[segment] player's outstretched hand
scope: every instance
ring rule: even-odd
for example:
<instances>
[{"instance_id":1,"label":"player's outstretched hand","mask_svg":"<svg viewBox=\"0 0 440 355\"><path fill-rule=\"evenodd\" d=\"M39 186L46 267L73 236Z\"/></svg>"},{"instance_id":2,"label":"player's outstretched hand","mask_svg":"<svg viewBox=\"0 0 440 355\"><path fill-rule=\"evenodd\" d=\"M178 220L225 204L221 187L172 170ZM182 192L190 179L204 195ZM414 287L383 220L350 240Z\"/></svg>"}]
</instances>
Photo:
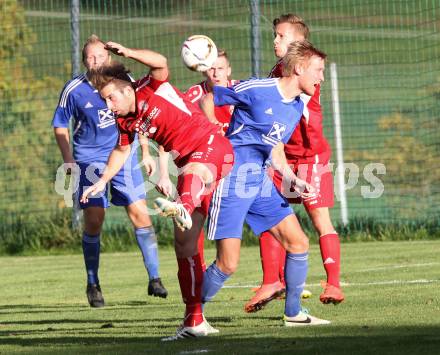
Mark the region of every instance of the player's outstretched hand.
<instances>
[{"instance_id":1,"label":"player's outstretched hand","mask_svg":"<svg viewBox=\"0 0 440 355\"><path fill-rule=\"evenodd\" d=\"M302 199L314 197L316 193L314 187L302 179L296 178L295 181L294 189L299 195Z\"/></svg>"},{"instance_id":2,"label":"player's outstretched hand","mask_svg":"<svg viewBox=\"0 0 440 355\"><path fill-rule=\"evenodd\" d=\"M173 186L169 176L161 176L159 179L159 180L156 185L156 190L160 192L162 194L167 197L170 197L172 193L172 190Z\"/></svg>"},{"instance_id":3,"label":"player's outstretched hand","mask_svg":"<svg viewBox=\"0 0 440 355\"><path fill-rule=\"evenodd\" d=\"M125 47L122 45L118 43L109 41L105 45L105 49L106 49L117 55L125 57L129 57L130 51L130 49Z\"/></svg>"},{"instance_id":4,"label":"player's outstretched hand","mask_svg":"<svg viewBox=\"0 0 440 355\"><path fill-rule=\"evenodd\" d=\"M156 171L157 164L153 157L149 156L144 156L142 159L142 163L144 164L145 170L148 176L149 176L153 175Z\"/></svg>"},{"instance_id":5,"label":"player's outstretched hand","mask_svg":"<svg viewBox=\"0 0 440 355\"><path fill-rule=\"evenodd\" d=\"M98 182L93 185L85 190L81 197L80 202L85 203L89 202L88 201L88 196L94 196L105 189L107 183L102 180L98 180Z\"/></svg>"}]
</instances>

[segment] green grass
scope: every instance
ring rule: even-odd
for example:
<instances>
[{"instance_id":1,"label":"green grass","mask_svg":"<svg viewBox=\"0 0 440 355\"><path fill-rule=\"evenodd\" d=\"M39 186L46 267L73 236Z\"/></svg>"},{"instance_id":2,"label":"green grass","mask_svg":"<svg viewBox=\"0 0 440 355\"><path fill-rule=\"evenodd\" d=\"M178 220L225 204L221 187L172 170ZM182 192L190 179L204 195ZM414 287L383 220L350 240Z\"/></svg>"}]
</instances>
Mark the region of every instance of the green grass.
<instances>
[{"instance_id":1,"label":"green grass","mask_svg":"<svg viewBox=\"0 0 440 355\"><path fill-rule=\"evenodd\" d=\"M288 330L280 325L284 302L274 301L259 313L247 315L241 309L251 295L250 286L257 285L261 278L258 251L255 247L243 248L240 268L226 285L244 287L223 289L214 301L206 307L206 314L211 323L222 331L220 335L202 339L163 344L159 338L173 333L180 321L183 310L176 275L176 264L172 250L161 250L161 274L171 295L165 300L146 297L146 276L139 253L102 254L100 277L107 304L105 308L97 310L88 308L85 297L82 256L6 257L0 258L1 275L0 330L0 354L20 353L45 354L67 353L74 354L143 354L147 353L162 354L220 353L239 354L269 353L282 354L437 354L440 348L440 322L439 265L440 241L424 242L379 242L343 244L342 278L347 301L337 307L321 305L317 298L320 291L319 282L324 276L317 246L312 246L308 287L314 294L312 299L304 302L313 314L332 320L333 324L329 326ZM209 249L207 260L212 260L215 250Z\"/></svg>"}]
</instances>

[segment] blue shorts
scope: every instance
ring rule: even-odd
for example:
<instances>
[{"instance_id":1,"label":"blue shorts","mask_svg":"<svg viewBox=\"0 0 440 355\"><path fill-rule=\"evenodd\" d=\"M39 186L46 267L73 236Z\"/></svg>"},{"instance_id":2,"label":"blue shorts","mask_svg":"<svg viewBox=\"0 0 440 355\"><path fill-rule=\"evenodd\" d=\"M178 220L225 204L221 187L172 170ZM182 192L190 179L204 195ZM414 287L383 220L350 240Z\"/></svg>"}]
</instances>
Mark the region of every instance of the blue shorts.
<instances>
[{"instance_id":1,"label":"blue shorts","mask_svg":"<svg viewBox=\"0 0 440 355\"><path fill-rule=\"evenodd\" d=\"M146 198L146 194L142 172L142 166L137 166L133 164L133 160L129 159L120 171L111 180L104 191L94 196L88 196L88 203L79 203L81 209L93 206L96 206L105 208L109 207L108 194L108 189L110 184L111 200L111 204L118 206L127 206L136 201ZM100 177L107 163L98 162L96 163L77 163L80 169L78 192L77 196L80 198L85 189L93 185Z\"/></svg>"},{"instance_id":2,"label":"blue shorts","mask_svg":"<svg viewBox=\"0 0 440 355\"><path fill-rule=\"evenodd\" d=\"M258 235L280 223L286 217L294 213L287 201L278 191L273 183L264 171L262 175L255 178L255 175L244 182L245 177L239 178L233 175L228 176L222 180L214 193L211 201L208 219L208 239L212 240L216 240L228 238L241 238L244 221L248 224L254 233Z\"/></svg>"}]
</instances>

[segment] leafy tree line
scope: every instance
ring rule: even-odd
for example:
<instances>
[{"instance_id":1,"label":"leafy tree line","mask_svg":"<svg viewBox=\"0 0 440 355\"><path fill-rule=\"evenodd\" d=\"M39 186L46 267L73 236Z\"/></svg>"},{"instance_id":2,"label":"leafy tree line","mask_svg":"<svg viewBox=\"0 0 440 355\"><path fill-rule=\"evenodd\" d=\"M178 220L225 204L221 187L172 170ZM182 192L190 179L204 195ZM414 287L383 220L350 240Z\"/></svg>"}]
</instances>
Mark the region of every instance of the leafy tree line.
<instances>
[{"instance_id":1,"label":"leafy tree line","mask_svg":"<svg viewBox=\"0 0 440 355\"><path fill-rule=\"evenodd\" d=\"M26 56L32 52L33 47L36 43L36 37L25 23L24 10L15 0L7 0L0 2L0 73L0 110L1 114L0 127L2 138L0 142L0 152L1 168L0 189L2 193L2 198L0 204L0 213L14 216L25 215L31 212L47 211L55 208L58 197L54 195L53 182L58 154L50 128L49 122L53 107L48 108L47 102L48 98L53 98L62 85L61 81L52 77L37 78L27 65Z\"/></svg>"}]
</instances>

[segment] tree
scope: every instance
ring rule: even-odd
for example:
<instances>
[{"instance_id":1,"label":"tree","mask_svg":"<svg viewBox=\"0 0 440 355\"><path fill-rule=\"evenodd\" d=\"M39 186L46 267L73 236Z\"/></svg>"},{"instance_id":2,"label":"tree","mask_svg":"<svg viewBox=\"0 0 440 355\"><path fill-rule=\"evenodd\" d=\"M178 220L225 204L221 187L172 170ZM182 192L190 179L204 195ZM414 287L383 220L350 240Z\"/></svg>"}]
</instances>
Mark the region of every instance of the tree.
<instances>
[{"instance_id":1,"label":"tree","mask_svg":"<svg viewBox=\"0 0 440 355\"><path fill-rule=\"evenodd\" d=\"M7 213L17 217L30 211L48 211L53 208L58 199L53 192L53 182L56 168L53 164L53 157L56 152L54 142L49 126L50 117L46 115L47 110L44 98L48 95L56 95L55 90L61 88L61 83L56 78L36 78L32 71L26 65L26 56L32 52L33 45L36 41L36 37L25 22L24 9L14 0L5 0L0 3L0 30L2 34L0 38L0 110L1 114L0 129L3 134L0 143L1 176L0 181L0 188L2 192L2 200L0 204L0 213Z\"/></svg>"}]
</instances>

